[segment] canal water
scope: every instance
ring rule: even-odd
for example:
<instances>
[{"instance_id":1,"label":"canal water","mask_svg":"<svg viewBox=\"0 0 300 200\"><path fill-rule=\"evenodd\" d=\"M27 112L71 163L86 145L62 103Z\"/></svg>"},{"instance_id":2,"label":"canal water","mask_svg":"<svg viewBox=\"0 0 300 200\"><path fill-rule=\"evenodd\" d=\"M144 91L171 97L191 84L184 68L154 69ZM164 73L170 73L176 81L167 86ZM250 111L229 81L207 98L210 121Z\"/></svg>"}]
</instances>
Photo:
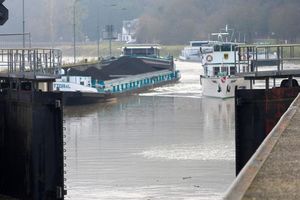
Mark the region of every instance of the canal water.
<instances>
[{"instance_id":1,"label":"canal water","mask_svg":"<svg viewBox=\"0 0 300 200\"><path fill-rule=\"evenodd\" d=\"M153 200L162 199L173 200L220 199L233 180L235 172L234 149L234 99L224 100L202 97L199 76L202 67L196 63L186 63L176 62L177 67L182 73L182 79L178 84L161 87L143 94L120 98L104 104L99 104L65 108L64 116L65 124L67 167L66 182L68 193L66 199L70 199L139 200Z\"/></svg>"}]
</instances>

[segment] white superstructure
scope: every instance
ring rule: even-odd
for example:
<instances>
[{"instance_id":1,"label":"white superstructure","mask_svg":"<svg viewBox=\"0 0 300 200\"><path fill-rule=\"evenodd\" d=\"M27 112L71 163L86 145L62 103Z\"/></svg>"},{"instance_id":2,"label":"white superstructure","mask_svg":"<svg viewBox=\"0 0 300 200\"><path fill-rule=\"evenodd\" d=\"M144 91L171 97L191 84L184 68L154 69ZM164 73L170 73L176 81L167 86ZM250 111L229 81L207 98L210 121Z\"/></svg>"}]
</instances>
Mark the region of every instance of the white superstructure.
<instances>
[{"instance_id":1,"label":"white superstructure","mask_svg":"<svg viewBox=\"0 0 300 200\"><path fill-rule=\"evenodd\" d=\"M213 52L204 54L202 63L204 68L204 75L200 75L200 82L202 86L203 94L205 96L215 97L220 98L227 98L234 97L235 93L235 87L240 88L250 88L250 81L245 81L243 77L236 76L238 72L245 72L250 70L246 64L238 69L235 64L235 61L239 53L235 51L237 43L225 42L217 42L213 44Z\"/></svg>"},{"instance_id":2,"label":"white superstructure","mask_svg":"<svg viewBox=\"0 0 300 200\"><path fill-rule=\"evenodd\" d=\"M203 57L203 53L206 53L210 48L209 43L211 42L209 41L190 41L189 44L189 46L184 47L183 51L182 49L180 56L179 54L179 59L183 61L190 61L197 62L201 62Z\"/></svg>"},{"instance_id":3,"label":"white superstructure","mask_svg":"<svg viewBox=\"0 0 300 200\"><path fill-rule=\"evenodd\" d=\"M90 76L64 76L64 74L61 78L56 80L57 81L53 83L53 89L57 91L72 92L88 92L97 93L98 91L97 89L92 87L92 80Z\"/></svg>"}]
</instances>

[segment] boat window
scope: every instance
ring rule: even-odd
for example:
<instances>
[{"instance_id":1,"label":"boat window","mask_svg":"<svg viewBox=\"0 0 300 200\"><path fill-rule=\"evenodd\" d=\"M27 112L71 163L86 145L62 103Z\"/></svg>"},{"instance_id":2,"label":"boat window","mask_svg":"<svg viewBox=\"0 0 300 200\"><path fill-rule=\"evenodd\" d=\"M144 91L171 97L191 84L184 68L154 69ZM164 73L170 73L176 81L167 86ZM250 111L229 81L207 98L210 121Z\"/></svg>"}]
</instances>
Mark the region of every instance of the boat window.
<instances>
[{"instance_id":1,"label":"boat window","mask_svg":"<svg viewBox=\"0 0 300 200\"><path fill-rule=\"evenodd\" d=\"M227 73L228 70L227 69L229 68L225 67L221 67L221 72L223 73Z\"/></svg>"},{"instance_id":2,"label":"boat window","mask_svg":"<svg viewBox=\"0 0 300 200\"><path fill-rule=\"evenodd\" d=\"M135 49L128 48L124 48L124 55L129 56L133 56L131 55L138 56L142 56L157 55L159 54L159 50L155 48L151 47L153 48L133 48Z\"/></svg>"},{"instance_id":3,"label":"boat window","mask_svg":"<svg viewBox=\"0 0 300 200\"><path fill-rule=\"evenodd\" d=\"M219 73L220 71L220 68L218 67L213 67L213 73L216 77Z\"/></svg>"},{"instance_id":4,"label":"boat window","mask_svg":"<svg viewBox=\"0 0 300 200\"><path fill-rule=\"evenodd\" d=\"M80 81L80 85L84 85L84 81Z\"/></svg>"},{"instance_id":5,"label":"boat window","mask_svg":"<svg viewBox=\"0 0 300 200\"><path fill-rule=\"evenodd\" d=\"M200 54L200 50L198 49L189 49L188 52L189 55L195 55L199 56Z\"/></svg>"},{"instance_id":6,"label":"boat window","mask_svg":"<svg viewBox=\"0 0 300 200\"><path fill-rule=\"evenodd\" d=\"M190 46L195 47L199 47L209 43L208 41L191 41L190 44Z\"/></svg>"},{"instance_id":7,"label":"boat window","mask_svg":"<svg viewBox=\"0 0 300 200\"><path fill-rule=\"evenodd\" d=\"M196 43L192 43L191 47L192 46L193 47L197 47L202 46L202 44Z\"/></svg>"},{"instance_id":8,"label":"boat window","mask_svg":"<svg viewBox=\"0 0 300 200\"><path fill-rule=\"evenodd\" d=\"M238 45L232 45L232 51L235 51L237 46Z\"/></svg>"},{"instance_id":9,"label":"boat window","mask_svg":"<svg viewBox=\"0 0 300 200\"><path fill-rule=\"evenodd\" d=\"M221 47L221 51L231 51L231 44L223 44Z\"/></svg>"},{"instance_id":10,"label":"boat window","mask_svg":"<svg viewBox=\"0 0 300 200\"><path fill-rule=\"evenodd\" d=\"M16 82L12 82L12 87L11 88L15 90L17 89L17 83Z\"/></svg>"},{"instance_id":11,"label":"boat window","mask_svg":"<svg viewBox=\"0 0 300 200\"><path fill-rule=\"evenodd\" d=\"M230 75L235 75L236 74L236 70L234 66L231 66L230 69Z\"/></svg>"},{"instance_id":12,"label":"boat window","mask_svg":"<svg viewBox=\"0 0 300 200\"><path fill-rule=\"evenodd\" d=\"M220 46L219 45L215 45L214 48L215 53L216 51L220 51Z\"/></svg>"},{"instance_id":13,"label":"boat window","mask_svg":"<svg viewBox=\"0 0 300 200\"><path fill-rule=\"evenodd\" d=\"M192 43L191 46L194 47L198 47L202 46L202 43Z\"/></svg>"},{"instance_id":14,"label":"boat window","mask_svg":"<svg viewBox=\"0 0 300 200\"><path fill-rule=\"evenodd\" d=\"M228 68L226 67L221 67L221 71L218 71L220 72L216 75L220 76L224 76L228 75Z\"/></svg>"}]
</instances>

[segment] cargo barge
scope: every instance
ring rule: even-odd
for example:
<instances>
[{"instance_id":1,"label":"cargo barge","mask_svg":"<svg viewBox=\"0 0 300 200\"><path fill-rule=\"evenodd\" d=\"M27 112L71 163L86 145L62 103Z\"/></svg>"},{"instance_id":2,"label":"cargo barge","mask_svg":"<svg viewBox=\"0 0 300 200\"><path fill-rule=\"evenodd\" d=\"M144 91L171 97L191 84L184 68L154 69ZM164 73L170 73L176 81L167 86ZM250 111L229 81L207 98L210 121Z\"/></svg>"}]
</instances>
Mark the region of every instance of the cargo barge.
<instances>
[{"instance_id":1,"label":"cargo barge","mask_svg":"<svg viewBox=\"0 0 300 200\"><path fill-rule=\"evenodd\" d=\"M56 80L53 84L53 89L56 91L62 91L64 94L64 102L66 105L86 103L92 103L100 101L105 101L112 98L132 93L136 93L147 90L154 87L158 87L162 85L173 83L180 79L180 72L176 69L172 56L164 57L160 57L159 53L160 47L156 45L135 45L135 46L122 47L122 55L118 58L112 58L101 61L103 62L85 67L84 65L78 66L63 67L61 74L61 78Z\"/></svg>"}]
</instances>

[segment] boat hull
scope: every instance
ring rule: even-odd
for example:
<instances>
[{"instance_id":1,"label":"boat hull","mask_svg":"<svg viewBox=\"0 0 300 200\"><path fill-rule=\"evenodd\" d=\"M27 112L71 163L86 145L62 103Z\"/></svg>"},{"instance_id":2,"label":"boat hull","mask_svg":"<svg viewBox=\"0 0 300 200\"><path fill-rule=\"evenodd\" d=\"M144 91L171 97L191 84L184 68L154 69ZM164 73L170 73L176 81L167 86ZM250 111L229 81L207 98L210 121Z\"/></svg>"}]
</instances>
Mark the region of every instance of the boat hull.
<instances>
[{"instance_id":1,"label":"boat hull","mask_svg":"<svg viewBox=\"0 0 300 200\"><path fill-rule=\"evenodd\" d=\"M157 78L153 78L155 73L148 74L144 80L150 80L146 83L148 84L138 85L135 84L135 88L131 82L143 75L130 77L127 82L123 79L115 79L116 83L111 86L107 85L106 91L103 89L96 92L93 90L98 90L89 86L83 86L76 84L71 83L71 84L64 82L57 82L53 83L54 87L58 88L54 91L63 92L63 99L64 105L75 105L90 104L100 102L104 102L108 101L113 98L119 97L120 96L124 96L145 91L160 86L177 82L180 78L180 74L178 70L177 72L168 72L167 74L173 73L174 77L167 80L159 80L158 77L162 78L162 76L158 76ZM123 88L120 90L115 90L112 88ZM156 75L164 75L160 73L156 73Z\"/></svg>"},{"instance_id":2,"label":"boat hull","mask_svg":"<svg viewBox=\"0 0 300 200\"><path fill-rule=\"evenodd\" d=\"M62 91L63 100L63 104L66 106L73 106L90 104L107 102L116 97L110 94L97 93L91 92L79 92L81 91L74 92L68 91L64 91L63 93Z\"/></svg>"},{"instance_id":3,"label":"boat hull","mask_svg":"<svg viewBox=\"0 0 300 200\"><path fill-rule=\"evenodd\" d=\"M201 76L200 78L200 82L202 86L203 96L205 96L219 98L225 99L226 98L231 98L235 96L235 88L241 89L245 89L250 88L250 83L249 81L245 81L243 78L239 77L232 76L216 77L211 77Z\"/></svg>"}]
</instances>

